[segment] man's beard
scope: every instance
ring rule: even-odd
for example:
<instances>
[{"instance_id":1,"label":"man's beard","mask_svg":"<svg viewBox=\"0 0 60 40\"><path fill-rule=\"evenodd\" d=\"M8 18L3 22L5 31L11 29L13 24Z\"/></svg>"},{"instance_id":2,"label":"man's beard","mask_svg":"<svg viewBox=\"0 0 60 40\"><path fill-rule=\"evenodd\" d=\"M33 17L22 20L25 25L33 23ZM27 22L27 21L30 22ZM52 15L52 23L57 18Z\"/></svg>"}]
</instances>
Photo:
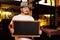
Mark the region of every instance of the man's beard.
<instances>
[{"instance_id":1,"label":"man's beard","mask_svg":"<svg viewBox=\"0 0 60 40\"><path fill-rule=\"evenodd\" d=\"M28 15L30 13L25 13L25 15Z\"/></svg>"},{"instance_id":2,"label":"man's beard","mask_svg":"<svg viewBox=\"0 0 60 40\"><path fill-rule=\"evenodd\" d=\"M28 12L26 13L22 12L26 15L30 14Z\"/></svg>"}]
</instances>

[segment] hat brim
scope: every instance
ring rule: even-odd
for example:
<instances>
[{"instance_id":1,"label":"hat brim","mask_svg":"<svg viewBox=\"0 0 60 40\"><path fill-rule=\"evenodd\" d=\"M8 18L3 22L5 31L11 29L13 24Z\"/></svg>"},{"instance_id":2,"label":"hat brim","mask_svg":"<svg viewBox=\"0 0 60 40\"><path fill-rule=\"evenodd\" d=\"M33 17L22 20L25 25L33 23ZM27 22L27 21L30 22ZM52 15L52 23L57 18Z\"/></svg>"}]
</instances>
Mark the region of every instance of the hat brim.
<instances>
[{"instance_id":1,"label":"hat brim","mask_svg":"<svg viewBox=\"0 0 60 40\"><path fill-rule=\"evenodd\" d=\"M26 7L30 8L27 6L20 6L20 8Z\"/></svg>"}]
</instances>

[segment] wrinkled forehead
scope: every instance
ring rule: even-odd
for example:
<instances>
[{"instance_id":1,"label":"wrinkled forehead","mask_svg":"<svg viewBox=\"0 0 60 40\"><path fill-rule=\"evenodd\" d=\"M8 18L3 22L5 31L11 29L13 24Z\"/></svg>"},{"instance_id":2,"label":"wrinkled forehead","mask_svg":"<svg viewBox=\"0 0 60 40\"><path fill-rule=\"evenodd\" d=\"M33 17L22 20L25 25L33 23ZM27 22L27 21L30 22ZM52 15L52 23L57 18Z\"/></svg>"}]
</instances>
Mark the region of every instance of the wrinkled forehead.
<instances>
[{"instance_id":1,"label":"wrinkled forehead","mask_svg":"<svg viewBox=\"0 0 60 40\"><path fill-rule=\"evenodd\" d=\"M25 7L20 8L22 9L26 9L31 10L29 7L25 6Z\"/></svg>"},{"instance_id":2,"label":"wrinkled forehead","mask_svg":"<svg viewBox=\"0 0 60 40\"><path fill-rule=\"evenodd\" d=\"M23 8L30 8L26 6L22 6L24 7L20 7Z\"/></svg>"}]
</instances>

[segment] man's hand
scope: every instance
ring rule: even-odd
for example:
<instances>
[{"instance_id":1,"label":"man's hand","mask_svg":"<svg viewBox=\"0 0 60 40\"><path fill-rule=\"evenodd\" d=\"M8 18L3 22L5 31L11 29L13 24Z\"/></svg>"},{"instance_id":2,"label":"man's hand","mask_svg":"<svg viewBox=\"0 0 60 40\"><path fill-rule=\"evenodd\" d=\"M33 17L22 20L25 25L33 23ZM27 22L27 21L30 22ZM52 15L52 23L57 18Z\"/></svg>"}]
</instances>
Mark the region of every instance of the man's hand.
<instances>
[{"instance_id":1,"label":"man's hand","mask_svg":"<svg viewBox=\"0 0 60 40\"><path fill-rule=\"evenodd\" d=\"M12 28L10 28L11 35L12 34L14 33L14 29Z\"/></svg>"},{"instance_id":2,"label":"man's hand","mask_svg":"<svg viewBox=\"0 0 60 40\"><path fill-rule=\"evenodd\" d=\"M13 29L12 25L9 25L9 29L12 36L14 32L14 27Z\"/></svg>"}]
</instances>

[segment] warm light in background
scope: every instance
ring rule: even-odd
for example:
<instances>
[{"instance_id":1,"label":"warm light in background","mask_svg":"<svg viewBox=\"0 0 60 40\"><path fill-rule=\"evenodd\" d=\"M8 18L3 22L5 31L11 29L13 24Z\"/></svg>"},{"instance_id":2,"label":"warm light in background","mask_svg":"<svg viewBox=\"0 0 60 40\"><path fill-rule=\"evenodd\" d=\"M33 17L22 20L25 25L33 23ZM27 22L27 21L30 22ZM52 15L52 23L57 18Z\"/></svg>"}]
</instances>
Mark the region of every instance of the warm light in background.
<instances>
[{"instance_id":1,"label":"warm light in background","mask_svg":"<svg viewBox=\"0 0 60 40\"><path fill-rule=\"evenodd\" d=\"M39 21L38 19L40 26L46 26L47 24L46 20L42 19L40 19Z\"/></svg>"},{"instance_id":2,"label":"warm light in background","mask_svg":"<svg viewBox=\"0 0 60 40\"><path fill-rule=\"evenodd\" d=\"M12 16L14 15L12 13L7 11L3 11L1 14L2 19L10 19L11 15Z\"/></svg>"},{"instance_id":3,"label":"warm light in background","mask_svg":"<svg viewBox=\"0 0 60 40\"><path fill-rule=\"evenodd\" d=\"M55 6L55 0L52 0L52 6Z\"/></svg>"},{"instance_id":4,"label":"warm light in background","mask_svg":"<svg viewBox=\"0 0 60 40\"><path fill-rule=\"evenodd\" d=\"M0 13L1 15L1 10Z\"/></svg>"},{"instance_id":5,"label":"warm light in background","mask_svg":"<svg viewBox=\"0 0 60 40\"><path fill-rule=\"evenodd\" d=\"M39 4L46 5L50 6L55 6L55 0L47 0L47 3L45 3L45 0L41 0L40 2L39 0ZM52 4L53 5L51 5L51 4Z\"/></svg>"},{"instance_id":6,"label":"warm light in background","mask_svg":"<svg viewBox=\"0 0 60 40\"><path fill-rule=\"evenodd\" d=\"M52 16L54 16L53 13Z\"/></svg>"},{"instance_id":7,"label":"warm light in background","mask_svg":"<svg viewBox=\"0 0 60 40\"><path fill-rule=\"evenodd\" d=\"M55 16L52 14L53 15L48 14L43 15L46 17Z\"/></svg>"},{"instance_id":8,"label":"warm light in background","mask_svg":"<svg viewBox=\"0 0 60 40\"><path fill-rule=\"evenodd\" d=\"M50 17L50 14L45 14L44 16L46 17Z\"/></svg>"},{"instance_id":9,"label":"warm light in background","mask_svg":"<svg viewBox=\"0 0 60 40\"><path fill-rule=\"evenodd\" d=\"M38 20L41 27L42 26L46 26L47 25L47 21L44 17L44 15L42 18Z\"/></svg>"},{"instance_id":10,"label":"warm light in background","mask_svg":"<svg viewBox=\"0 0 60 40\"><path fill-rule=\"evenodd\" d=\"M11 12L2 12L5 13L7 15L11 15Z\"/></svg>"},{"instance_id":11,"label":"warm light in background","mask_svg":"<svg viewBox=\"0 0 60 40\"><path fill-rule=\"evenodd\" d=\"M38 19L39 23L41 27L45 26L50 25L50 18L54 16L53 14L44 14L39 16L42 17Z\"/></svg>"},{"instance_id":12,"label":"warm light in background","mask_svg":"<svg viewBox=\"0 0 60 40\"><path fill-rule=\"evenodd\" d=\"M1 10L0 12L0 23L1 21Z\"/></svg>"}]
</instances>

